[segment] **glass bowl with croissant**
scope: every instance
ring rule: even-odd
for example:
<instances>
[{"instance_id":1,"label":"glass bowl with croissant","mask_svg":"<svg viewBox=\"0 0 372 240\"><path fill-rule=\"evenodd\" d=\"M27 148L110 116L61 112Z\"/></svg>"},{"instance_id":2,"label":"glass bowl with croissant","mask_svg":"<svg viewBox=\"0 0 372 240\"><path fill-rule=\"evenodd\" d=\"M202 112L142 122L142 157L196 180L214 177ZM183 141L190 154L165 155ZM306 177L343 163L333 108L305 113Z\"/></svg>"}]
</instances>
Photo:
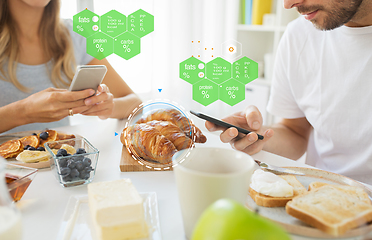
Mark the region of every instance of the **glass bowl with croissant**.
<instances>
[{"instance_id":1,"label":"glass bowl with croissant","mask_svg":"<svg viewBox=\"0 0 372 240\"><path fill-rule=\"evenodd\" d=\"M184 149L192 149L195 145L195 143L205 143L207 139L203 134L199 128L194 125L189 117L183 112L174 108L161 108L159 109L153 109L146 111L142 110L137 117L134 117L122 131L120 139L123 144L131 155L140 161L147 165L158 166L156 165L172 166L172 156L177 152Z\"/></svg>"}]
</instances>

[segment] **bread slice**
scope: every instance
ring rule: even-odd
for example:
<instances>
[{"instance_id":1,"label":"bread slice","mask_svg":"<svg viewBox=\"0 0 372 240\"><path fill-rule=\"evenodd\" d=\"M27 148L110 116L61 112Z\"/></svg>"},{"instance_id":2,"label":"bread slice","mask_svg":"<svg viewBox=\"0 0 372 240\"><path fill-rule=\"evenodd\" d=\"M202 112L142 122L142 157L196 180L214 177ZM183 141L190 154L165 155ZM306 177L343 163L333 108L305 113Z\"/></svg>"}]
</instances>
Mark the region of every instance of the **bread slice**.
<instances>
[{"instance_id":1,"label":"bread slice","mask_svg":"<svg viewBox=\"0 0 372 240\"><path fill-rule=\"evenodd\" d=\"M294 191L293 190L294 195L291 197L273 197L262 194L257 192L253 189L251 188L249 189L249 193L251 197L256 203L257 205L265 207L284 207L288 201L292 200L293 197L298 196L307 192L306 188L299 182L295 176L291 175L280 175L279 177L283 178L286 181L293 187Z\"/></svg>"},{"instance_id":2,"label":"bread slice","mask_svg":"<svg viewBox=\"0 0 372 240\"><path fill-rule=\"evenodd\" d=\"M346 192L332 185L326 185L312 190L305 194L296 197L287 203L286 208L286 212L290 215L297 218L302 221L327 233L334 236L340 236L350 229L363 225L372 220L372 205L366 203L354 195Z\"/></svg>"},{"instance_id":3,"label":"bread slice","mask_svg":"<svg viewBox=\"0 0 372 240\"><path fill-rule=\"evenodd\" d=\"M372 204L370 199L368 195L362 188L354 186L346 185L335 185L322 182L311 182L309 186L309 191L311 191L317 188L324 187L322 186L330 185L350 195L352 195L363 201L368 204Z\"/></svg>"}]
</instances>

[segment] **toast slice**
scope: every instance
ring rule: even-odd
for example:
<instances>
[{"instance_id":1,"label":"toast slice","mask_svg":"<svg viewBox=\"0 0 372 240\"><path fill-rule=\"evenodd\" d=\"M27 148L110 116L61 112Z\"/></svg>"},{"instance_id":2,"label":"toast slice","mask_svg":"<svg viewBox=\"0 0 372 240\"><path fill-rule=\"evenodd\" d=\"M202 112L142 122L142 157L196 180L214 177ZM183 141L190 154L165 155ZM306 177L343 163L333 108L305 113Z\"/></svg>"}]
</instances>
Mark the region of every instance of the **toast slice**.
<instances>
[{"instance_id":1,"label":"toast slice","mask_svg":"<svg viewBox=\"0 0 372 240\"><path fill-rule=\"evenodd\" d=\"M292 186L294 195L291 197L273 197L262 194L257 192L253 189L251 188L249 189L249 193L251 197L256 203L257 205L265 207L284 207L288 201L292 200L293 197L298 196L307 192L306 188L299 182L295 176L291 175L280 175L279 177L283 178L284 180L288 182L288 184Z\"/></svg>"},{"instance_id":2,"label":"toast slice","mask_svg":"<svg viewBox=\"0 0 372 240\"><path fill-rule=\"evenodd\" d=\"M368 195L362 188L354 186L346 185L335 185L322 182L311 182L309 186L309 191L328 185L330 185L350 195L352 195L358 198L368 204L372 204L370 199Z\"/></svg>"},{"instance_id":3,"label":"toast slice","mask_svg":"<svg viewBox=\"0 0 372 240\"><path fill-rule=\"evenodd\" d=\"M296 197L287 203L286 208L286 212L290 215L297 218L302 221L327 233L334 236L340 236L350 229L363 225L372 220L372 205L366 203L354 195L346 192L332 185L326 185L312 190L305 194Z\"/></svg>"}]
</instances>

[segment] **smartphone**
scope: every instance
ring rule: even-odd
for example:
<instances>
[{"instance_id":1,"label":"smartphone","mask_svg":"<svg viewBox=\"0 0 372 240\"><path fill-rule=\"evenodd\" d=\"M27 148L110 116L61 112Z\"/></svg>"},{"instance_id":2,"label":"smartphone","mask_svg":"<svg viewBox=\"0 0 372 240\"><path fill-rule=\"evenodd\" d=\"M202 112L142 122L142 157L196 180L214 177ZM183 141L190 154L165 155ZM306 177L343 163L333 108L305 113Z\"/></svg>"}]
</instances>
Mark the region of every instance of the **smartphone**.
<instances>
[{"instance_id":1,"label":"smartphone","mask_svg":"<svg viewBox=\"0 0 372 240\"><path fill-rule=\"evenodd\" d=\"M233 127L237 129L238 131L239 132L245 134L249 134L251 131L241 128L223 121L207 115L202 113L198 113L193 111L190 111L190 113L200 118L208 121L220 126L228 128ZM259 141L260 140L263 140L264 138L265 137L257 133Z\"/></svg>"},{"instance_id":2,"label":"smartphone","mask_svg":"<svg viewBox=\"0 0 372 240\"><path fill-rule=\"evenodd\" d=\"M79 91L87 89L92 89L96 91L97 91L98 87L101 83L107 71L107 69L105 65L81 65L77 66L76 72L70 86L69 90L72 91Z\"/></svg>"}]
</instances>

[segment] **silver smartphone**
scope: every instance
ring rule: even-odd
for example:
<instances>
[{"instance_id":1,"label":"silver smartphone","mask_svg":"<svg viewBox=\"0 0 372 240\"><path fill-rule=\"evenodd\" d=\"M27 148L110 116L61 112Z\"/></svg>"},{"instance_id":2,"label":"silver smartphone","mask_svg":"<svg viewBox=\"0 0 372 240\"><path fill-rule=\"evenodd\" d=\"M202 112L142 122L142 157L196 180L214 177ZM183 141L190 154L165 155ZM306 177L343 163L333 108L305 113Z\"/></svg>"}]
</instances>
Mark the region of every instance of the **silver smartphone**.
<instances>
[{"instance_id":1,"label":"silver smartphone","mask_svg":"<svg viewBox=\"0 0 372 240\"><path fill-rule=\"evenodd\" d=\"M94 89L96 92L98 87L101 83L107 71L107 69L105 65L80 65L78 66L77 67L76 72L70 86L69 90L72 91L79 91L87 89Z\"/></svg>"}]
</instances>

